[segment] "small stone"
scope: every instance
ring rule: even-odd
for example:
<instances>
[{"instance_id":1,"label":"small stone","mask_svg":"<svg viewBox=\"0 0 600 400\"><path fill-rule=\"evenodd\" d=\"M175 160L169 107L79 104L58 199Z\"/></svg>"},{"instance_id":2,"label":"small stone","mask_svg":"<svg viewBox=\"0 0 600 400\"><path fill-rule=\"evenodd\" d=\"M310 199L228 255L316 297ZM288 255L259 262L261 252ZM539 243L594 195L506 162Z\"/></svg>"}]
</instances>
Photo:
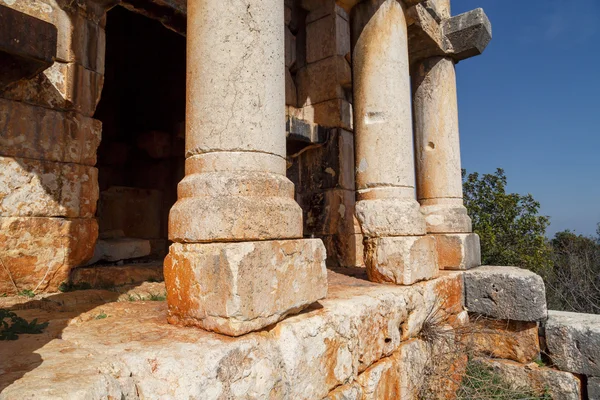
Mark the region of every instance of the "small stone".
<instances>
[{"instance_id":1,"label":"small stone","mask_svg":"<svg viewBox=\"0 0 600 400\"><path fill-rule=\"evenodd\" d=\"M443 21L442 26L443 33L450 45L449 53L454 59L458 61L482 54L492 38L492 29L491 24L483 9L479 8L450 18Z\"/></svg>"},{"instance_id":2,"label":"small stone","mask_svg":"<svg viewBox=\"0 0 600 400\"><path fill-rule=\"evenodd\" d=\"M549 394L553 400L581 400L581 381L571 373L559 371L545 367L540 367L533 363L525 365L510 361L494 359L488 359L478 358L472 361L484 367L489 368L511 387L514 391L532 391L538 395Z\"/></svg>"},{"instance_id":3,"label":"small stone","mask_svg":"<svg viewBox=\"0 0 600 400\"><path fill-rule=\"evenodd\" d=\"M325 297L327 292L327 274L325 266L325 248L319 239L302 239L298 240L286 240L228 243L186 244L174 243L165 262L165 281L169 298L169 322L177 324L195 326L232 336L237 336L260 329L279 321L289 314L295 314L315 302Z\"/></svg>"},{"instance_id":4,"label":"small stone","mask_svg":"<svg viewBox=\"0 0 600 400\"><path fill-rule=\"evenodd\" d=\"M540 321L546 319L547 313L544 282L541 277L533 272L515 267L483 266L467 271L464 276L465 282L465 304L469 312L480 314L494 319L524 321Z\"/></svg>"},{"instance_id":5,"label":"small stone","mask_svg":"<svg viewBox=\"0 0 600 400\"><path fill-rule=\"evenodd\" d=\"M555 311L548 311L548 319L545 324L545 339L552 360L561 370L585 375L600 376L600 315Z\"/></svg>"},{"instance_id":6,"label":"small stone","mask_svg":"<svg viewBox=\"0 0 600 400\"><path fill-rule=\"evenodd\" d=\"M405 236L400 237L371 238L366 240L365 259L369 280L376 282L387 282L402 285L409 285L419 281L435 278L439 272L435 254L435 240L428 236Z\"/></svg>"}]
</instances>

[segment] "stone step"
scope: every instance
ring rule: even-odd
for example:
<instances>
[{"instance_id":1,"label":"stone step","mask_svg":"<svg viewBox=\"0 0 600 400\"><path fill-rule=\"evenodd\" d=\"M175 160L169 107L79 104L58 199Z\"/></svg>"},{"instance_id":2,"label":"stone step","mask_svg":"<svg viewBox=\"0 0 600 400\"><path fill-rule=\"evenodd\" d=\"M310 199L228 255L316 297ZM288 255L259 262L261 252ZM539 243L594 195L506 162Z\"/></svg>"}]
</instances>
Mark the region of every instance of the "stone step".
<instances>
[{"instance_id":1,"label":"stone step","mask_svg":"<svg viewBox=\"0 0 600 400\"><path fill-rule=\"evenodd\" d=\"M70 284L75 287L89 286L95 288L102 288L134 284L150 281L163 281L163 264L162 260L125 264L121 266L104 266L100 265L75 268L70 272Z\"/></svg>"}]
</instances>

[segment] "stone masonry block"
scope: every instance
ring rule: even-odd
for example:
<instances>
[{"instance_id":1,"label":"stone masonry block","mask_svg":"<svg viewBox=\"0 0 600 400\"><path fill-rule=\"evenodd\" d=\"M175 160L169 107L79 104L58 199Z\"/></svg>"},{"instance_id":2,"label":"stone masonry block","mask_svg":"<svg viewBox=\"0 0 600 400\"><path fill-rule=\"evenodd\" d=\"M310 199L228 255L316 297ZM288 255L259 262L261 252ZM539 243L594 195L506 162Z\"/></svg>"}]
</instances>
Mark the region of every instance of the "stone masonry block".
<instances>
[{"instance_id":1,"label":"stone masonry block","mask_svg":"<svg viewBox=\"0 0 600 400\"><path fill-rule=\"evenodd\" d=\"M100 121L71 112L61 112L10 100L0 99L0 125L3 129L0 139L0 155L5 156L29 158L51 161L82 164L90 166L94 166L96 162L96 151L100 143L102 125Z\"/></svg>"},{"instance_id":2,"label":"stone masonry block","mask_svg":"<svg viewBox=\"0 0 600 400\"><path fill-rule=\"evenodd\" d=\"M352 73L350 65L346 59L342 56L333 56L307 65L298 71L296 77L296 83L298 91L298 105L305 106L335 99L347 99L346 89L350 87L352 79Z\"/></svg>"},{"instance_id":3,"label":"stone masonry block","mask_svg":"<svg viewBox=\"0 0 600 400\"><path fill-rule=\"evenodd\" d=\"M524 365L511 361L495 359L475 358L473 362L483 367L491 369L492 372L497 375L504 381L509 384L512 389L516 391L531 391L538 395L548 394L552 400L581 400L581 382L579 378L570 373L557 370L545 367L539 367L535 364L530 364Z\"/></svg>"},{"instance_id":4,"label":"stone masonry block","mask_svg":"<svg viewBox=\"0 0 600 400\"><path fill-rule=\"evenodd\" d=\"M43 21L7 7L0 3L0 90L18 80L31 78L50 66L56 53L57 32L54 26Z\"/></svg>"},{"instance_id":5,"label":"stone masonry block","mask_svg":"<svg viewBox=\"0 0 600 400\"><path fill-rule=\"evenodd\" d=\"M440 269L457 270L467 270L481 265L481 253L479 235L472 233L468 234L436 234L430 235L436 240L437 256Z\"/></svg>"},{"instance_id":6,"label":"stone masonry block","mask_svg":"<svg viewBox=\"0 0 600 400\"><path fill-rule=\"evenodd\" d=\"M48 0L20 1L0 0L0 5L4 4L13 9L54 25L57 30L56 60L63 62L75 62L90 70L104 74L105 36L104 29L96 22L85 17L79 10L75 12L67 7L61 7L59 2Z\"/></svg>"},{"instance_id":7,"label":"stone masonry block","mask_svg":"<svg viewBox=\"0 0 600 400\"><path fill-rule=\"evenodd\" d=\"M17 82L9 87L2 95L6 98L60 110L73 110L89 117L93 116L100 97L104 79L103 75L87 69L77 63L63 63L57 61L50 67L31 79Z\"/></svg>"},{"instance_id":8,"label":"stone masonry block","mask_svg":"<svg viewBox=\"0 0 600 400\"><path fill-rule=\"evenodd\" d=\"M49 217L92 218L95 214L98 197L97 168L77 164L63 163L8 157L0 157L0 216L7 217Z\"/></svg>"},{"instance_id":9,"label":"stone masonry block","mask_svg":"<svg viewBox=\"0 0 600 400\"><path fill-rule=\"evenodd\" d=\"M425 235L425 223L420 213L419 204L415 201L404 201L403 199L389 198L383 199L363 200L356 202L356 215L360 223L363 234L367 237L373 237Z\"/></svg>"},{"instance_id":10,"label":"stone masonry block","mask_svg":"<svg viewBox=\"0 0 600 400\"><path fill-rule=\"evenodd\" d=\"M491 24L483 9L479 8L453 17L443 21L442 26L443 33L449 44L448 53L457 61L463 60L481 54L485 49L491 40L492 36L492 31Z\"/></svg>"},{"instance_id":11,"label":"stone masonry block","mask_svg":"<svg viewBox=\"0 0 600 400\"><path fill-rule=\"evenodd\" d=\"M367 239L365 243L365 263L369 280L375 282L387 282L402 285L410 285L419 281L435 278L438 274L438 267L435 255L435 242L430 236L403 236L401 237L384 237Z\"/></svg>"},{"instance_id":12,"label":"stone masonry block","mask_svg":"<svg viewBox=\"0 0 600 400\"><path fill-rule=\"evenodd\" d=\"M333 56L345 56L350 53L350 28L348 20L343 18L337 13L332 13L310 23L306 27L306 32L307 38L306 42L307 48L306 52L307 62L308 64Z\"/></svg>"},{"instance_id":13,"label":"stone masonry block","mask_svg":"<svg viewBox=\"0 0 600 400\"><path fill-rule=\"evenodd\" d=\"M588 377L587 390L588 394L588 398L591 400L595 400L600 399L600 377Z\"/></svg>"},{"instance_id":14,"label":"stone masonry block","mask_svg":"<svg viewBox=\"0 0 600 400\"><path fill-rule=\"evenodd\" d=\"M600 376L600 315L554 311L548 311L548 319L545 324L545 334L546 342L552 361L563 371L594 376Z\"/></svg>"},{"instance_id":15,"label":"stone masonry block","mask_svg":"<svg viewBox=\"0 0 600 400\"><path fill-rule=\"evenodd\" d=\"M92 257L98 232L97 221L92 218L88 219L78 218L71 219L57 218L34 218L22 217L12 218L0 217L0 260L3 265L0 269L0 293L15 294L20 291L26 289L38 292L57 292L59 284L68 279L70 269L80 265Z\"/></svg>"},{"instance_id":16,"label":"stone masonry block","mask_svg":"<svg viewBox=\"0 0 600 400\"><path fill-rule=\"evenodd\" d=\"M465 272L465 296L466 308L471 312L480 314L495 319L523 321L540 321L546 319L547 313L544 282L541 277L533 272L515 267L483 266Z\"/></svg>"},{"instance_id":17,"label":"stone masonry block","mask_svg":"<svg viewBox=\"0 0 600 400\"><path fill-rule=\"evenodd\" d=\"M197 326L209 330L233 336L237 336L260 329L279 321L289 314L294 314L326 296L327 290L327 274L325 264L325 248L319 239L302 239L252 242L196 244L173 244L165 263L164 273L169 303L169 322L178 324Z\"/></svg>"},{"instance_id":18,"label":"stone masonry block","mask_svg":"<svg viewBox=\"0 0 600 400\"><path fill-rule=\"evenodd\" d=\"M346 100L340 99L333 99L316 104L312 104L301 108L298 114L301 115L301 119L312 121L315 123L324 127L340 127L349 131L353 131L353 111L352 104Z\"/></svg>"},{"instance_id":19,"label":"stone masonry block","mask_svg":"<svg viewBox=\"0 0 600 400\"><path fill-rule=\"evenodd\" d=\"M501 320L493 320L478 316L474 316L465 330L458 330L459 334L463 333L460 338L467 350L470 354L511 360L526 364L531 362L539 356L540 350L540 346L538 332L538 326L536 322L528 322Z\"/></svg>"}]
</instances>

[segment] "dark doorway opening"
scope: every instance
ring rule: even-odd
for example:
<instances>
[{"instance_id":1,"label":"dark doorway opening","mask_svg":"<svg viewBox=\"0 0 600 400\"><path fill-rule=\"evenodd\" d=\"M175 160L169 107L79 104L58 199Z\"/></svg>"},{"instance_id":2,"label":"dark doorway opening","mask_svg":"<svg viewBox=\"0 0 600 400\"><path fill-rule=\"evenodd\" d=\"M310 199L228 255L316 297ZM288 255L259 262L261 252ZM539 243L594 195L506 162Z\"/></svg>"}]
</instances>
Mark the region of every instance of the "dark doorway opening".
<instances>
[{"instance_id":1,"label":"dark doorway opening","mask_svg":"<svg viewBox=\"0 0 600 400\"><path fill-rule=\"evenodd\" d=\"M168 29L158 22L120 7L116 7L107 13L105 80L101 99L94 117L103 122L102 139L98 152L98 160L100 197L97 214L100 231L97 253L92 261L104 263L132 259L142 260L161 259L166 255L168 247L168 212L176 200L176 185L184 176L185 65L186 38Z\"/></svg>"}]
</instances>

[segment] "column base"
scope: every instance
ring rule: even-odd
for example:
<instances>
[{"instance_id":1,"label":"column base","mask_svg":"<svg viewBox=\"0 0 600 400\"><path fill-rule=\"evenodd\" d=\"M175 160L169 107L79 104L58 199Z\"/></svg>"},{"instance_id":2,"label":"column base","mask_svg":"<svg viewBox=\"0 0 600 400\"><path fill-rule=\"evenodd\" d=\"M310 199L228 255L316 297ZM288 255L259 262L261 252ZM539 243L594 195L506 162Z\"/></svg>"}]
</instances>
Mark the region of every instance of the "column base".
<instances>
[{"instance_id":1,"label":"column base","mask_svg":"<svg viewBox=\"0 0 600 400\"><path fill-rule=\"evenodd\" d=\"M325 264L326 251L320 239L297 239L289 240L193 244L173 244L165 261L164 272L168 304L168 323L197 327L232 336L238 336L264 328L279 321L288 315L297 313L316 301L325 298L327 291L327 274Z\"/></svg>"},{"instance_id":2,"label":"column base","mask_svg":"<svg viewBox=\"0 0 600 400\"><path fill-rule=\"evenodd\" d=\"M428 233L453 233L457 232L464 233L468 233L472 232L472 222L469 216L468 216L466 208L462 205L458 206L445 204L434 204L430 205L421 205L421 211L425 219L426 227Z\"/></svg>"},{"instance_id":3,"label":"column base","mask_svg":"<svg viewBox=\"0 0 600 400\"><path fill-rule=\"evenodd\" d=\"M429 235L436 240L437 255L439 268L445 270L467 270L481 265L481 257L480 240L478 235L474 233L463 234L460 233L456 234L435 234Z\"/></svg>"},{"instance_id":4,"label":"column base","mask_svg":"<svg viewBox=\"0 0 600 400\"><path fill-rule=\"evenodd\" d=\"M404 236L398 237L369 238L365 242L365 261L369 280L382 283L386 282L401 285L409 285L419 281L432 279L438 276L438 268L435 245L435 239L429 236Z\"/></svg>"}]
</instances>

